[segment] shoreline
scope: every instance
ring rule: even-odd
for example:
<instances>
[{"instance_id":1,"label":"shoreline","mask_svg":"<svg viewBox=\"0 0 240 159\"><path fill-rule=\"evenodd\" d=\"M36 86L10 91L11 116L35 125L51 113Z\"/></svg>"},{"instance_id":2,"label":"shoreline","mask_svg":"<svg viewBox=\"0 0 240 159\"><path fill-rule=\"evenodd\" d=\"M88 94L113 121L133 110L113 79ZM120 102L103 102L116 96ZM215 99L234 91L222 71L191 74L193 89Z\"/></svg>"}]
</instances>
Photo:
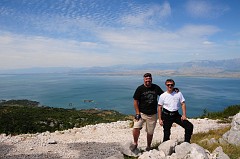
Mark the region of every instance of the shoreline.
<instances>
[{"instance_id":1,"label":"shoreline","mask_svg":"<svg viewBox=\"0 0 240 159\"><path fill-rule=\"evenodd\" d=\"M138 71L120 72L108 72L100 73L102 72L96 73L77 73L65 72L41 73L0 73L0 75L45 75L57 74L74 75L82 75L97 76L95 75L104 76L135 76L137 75L142 76L144 73L149 72L156 76L163 76L182 77L203 78L226 78L239 79L240 77L240 72L234 72L228 73L224 72L220 72L206 73L198 72L184 73L173 70L164 70L160 71L150 70L140 70L142 71Z\"/></svg>"}]
</instances>

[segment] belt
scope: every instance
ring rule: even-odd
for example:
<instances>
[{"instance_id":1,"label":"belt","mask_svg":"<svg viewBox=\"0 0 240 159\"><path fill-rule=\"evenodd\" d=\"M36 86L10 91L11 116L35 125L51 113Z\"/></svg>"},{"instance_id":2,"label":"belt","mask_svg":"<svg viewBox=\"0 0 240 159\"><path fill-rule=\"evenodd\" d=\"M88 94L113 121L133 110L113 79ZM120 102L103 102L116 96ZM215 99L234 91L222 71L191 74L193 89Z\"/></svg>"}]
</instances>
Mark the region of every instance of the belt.
<instances>
[{"instance_id":1,"label":"belt","mask_svg":"<svg viewBox=\"0 0 240 159\"><path fill-rule=\"evenodd\" d=\"M179 113L177 112L179 111L169 111L166 109L164 107L162 112L167 115L173 116Z\"/></svg>"}]
</instances>

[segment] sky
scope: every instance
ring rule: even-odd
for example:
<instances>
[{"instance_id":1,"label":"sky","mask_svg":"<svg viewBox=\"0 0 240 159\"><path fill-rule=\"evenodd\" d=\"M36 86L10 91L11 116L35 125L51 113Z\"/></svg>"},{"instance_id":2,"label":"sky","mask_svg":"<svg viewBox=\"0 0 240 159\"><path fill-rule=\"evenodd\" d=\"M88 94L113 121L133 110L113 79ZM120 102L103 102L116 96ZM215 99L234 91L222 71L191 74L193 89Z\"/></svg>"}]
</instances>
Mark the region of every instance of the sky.
<instances>
[{"instance_id":1,"label":"sky","mask_svg":"<svg viewBox=\"0 0 240 159\"><path fill-rule=\"evenodd\" d=\"M165 63L186 62L198 60L222 60L227 59L240 58L240 0L128 0L0 0L0 69L12 69L42 67L74 67L78 68L82 67L124 65L129 65L153 63Z\"/></svg>"}]
</instances>

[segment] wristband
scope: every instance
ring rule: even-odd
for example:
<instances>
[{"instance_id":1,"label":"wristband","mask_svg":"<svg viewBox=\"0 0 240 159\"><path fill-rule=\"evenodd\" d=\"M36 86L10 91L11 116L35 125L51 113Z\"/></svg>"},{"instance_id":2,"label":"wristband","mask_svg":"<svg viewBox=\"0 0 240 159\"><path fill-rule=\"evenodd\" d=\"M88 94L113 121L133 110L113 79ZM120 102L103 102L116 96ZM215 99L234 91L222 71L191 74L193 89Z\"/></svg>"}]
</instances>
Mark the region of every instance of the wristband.
<instances>
[{"instance_id":1,"label":"wristband","mask_svg":"<svg viewBox=\"0 0 240 159\"><path fill-rule=\"evenodd\" d=\"M142 117L141 116L140 114L136 114L135 117L136 120L138 120Z\"/></svg>"}]
</instances>

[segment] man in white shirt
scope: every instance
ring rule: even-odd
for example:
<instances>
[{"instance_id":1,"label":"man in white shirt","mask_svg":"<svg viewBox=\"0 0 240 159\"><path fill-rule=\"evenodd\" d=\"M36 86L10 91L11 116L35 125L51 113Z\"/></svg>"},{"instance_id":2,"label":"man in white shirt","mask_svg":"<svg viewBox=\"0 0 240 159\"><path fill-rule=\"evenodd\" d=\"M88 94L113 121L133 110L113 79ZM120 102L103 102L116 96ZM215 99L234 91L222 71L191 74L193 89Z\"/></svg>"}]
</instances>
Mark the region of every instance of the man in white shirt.
<instances>
[{"instance_id":1,"label":"man in white shirt","mask_svg":"<svg viewBox=\"0 0 240 159\"><path fill-rule=\"evenodd\" d=\"M193 131L193 124L187 120L186 111L186 107L185 100L181 92L175 92L174 89L175 84L174 80L170 79L167 79L165 83L167 90L167 91L160 95L158 103L158 114L159 124L164 127L163 128L164 136L163 138L163 142L169 140L170 138L171 131L171 127L173 123L176 123L181 126L185 129L185 142L189 142L190 143L191 136ZM182 108L182 115L179 114L178 110L181 106Z\"/></svg>"}]
</instances>

